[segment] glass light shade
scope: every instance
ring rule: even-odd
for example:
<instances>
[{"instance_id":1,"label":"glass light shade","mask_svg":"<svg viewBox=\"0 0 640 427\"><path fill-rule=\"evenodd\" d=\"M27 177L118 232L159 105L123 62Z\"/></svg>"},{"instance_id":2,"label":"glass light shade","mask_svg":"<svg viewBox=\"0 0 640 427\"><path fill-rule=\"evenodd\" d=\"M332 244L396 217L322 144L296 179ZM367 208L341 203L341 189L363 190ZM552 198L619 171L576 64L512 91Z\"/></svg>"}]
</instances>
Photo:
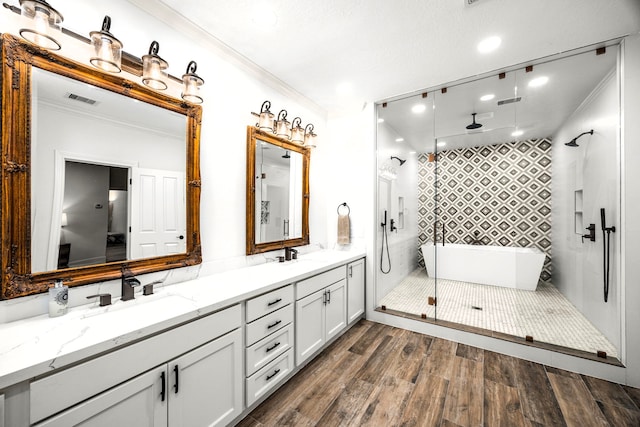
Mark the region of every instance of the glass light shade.
<instances>
[{"instance_id":1,"label":"glass light shade","mask_svg":"<svg viewBox=\"0 0 640 427\"><path fill-rule=\"evenodd\" d=\"M303 144L304 140L304 129L300 126L301 122L301 118L297 117L293 120L292 124L291 133L291 141L299 144Z\"/></svg>"},{"instance_id":2,"label":"glass light shade","mask_svg":"<svg viewBox=\"0 0 640 427\"><path fill-rule=\"evenodd\" d=\"M142 82L147 86L153 89L160 90L164 90L168 87L165 81L167 78L167 73L168 63L157 54L159 50L159 45L155 40L150 47L149 54L142 56L143 64L143 71Z\"/></svg>"},{"instance_id":3,"label":"glass light shade","mask_svg":"<svg viewBox=\"0 0 640 427\"><path fill-rule=\"evenodd\" d=\"M290 139L291 135L290 122L286 120L287 112L286 110L281 110L278 115L277 119L275 122L275 127L274 131L277 136L285 138Z\"/></svg>"},{"instance_id":4,"label":"glass light shade","mask_svg":"<svg viewBox=\"0 0 640 427\"><path fill-rule=\"evenodd\" d=\"M183 83L183 87L182 98L187 101L192 103L199 104L203 102L203 98L199 95L199 91L200 87L204 84L204 80L196 74L197 65L195 61L191 61L187 67L187 71L182 77Z\"/></svg>"},{"instance_id":5,"label":"glass light shade","mask_svg":"<svg viewBox=\"0 0 640 427\"><path fill-rule=\"evenodd\" d=\"M94 49L94 55L90 60L91 64L105 71L113 73L119 73L121 69L122 43L109 32L111 22L110 17L105 16L101 31L94 31L90 33L91 42Z\"/></svg>"},{"instance_id":6,"label":"glass light shade","mask_svg":"<svg viewBox=\"0 0 640 427\"><path fill-rule=\"evenodd\" d=\"M21 28L19 32L24 39L48 50L57 50L61 49L61 45L56 39L60 34L60 25L63 20L63 16L53 8L44 0L20 0L20 4L22 8L22 15L32 19L32 28Z\"/></svg>"},{"instance_id":7,"label":"glass light shade","mask_svg":"<svg viewBox=\"0 0 640 427\"><path fill-rule=\"evenodd\" d=\"M259 118L258 127L262 130L273 132L274 130L274 114L268 111L267 111L260 113Z\"/></svg>"},{"instance_id":8,"label":"glass light shade","mask_svg":"<svg viewBox=\"0 0 640 427\"><path fill-rule=\"evenodd\" d=\"M316 140L317 136L313 131L314 128L312 124L308 124L305 128L304 143L305 146L311 148L316 148Z\"/></svg>"},{"instance_id":9,"label":"glass light shade","mask_svg":"<svg viewBox=\"0 0 640 427\"><path fill-rule=\"evenodd\" d=\"M271 102L267 100L262 104L257 125L259 129L266 131L274 132L274 114L270 110Z\"/></svg>"},{"instance_id":10,"label":"glass light shade","mask_svg":"<svg viewBox=\"0 0 640 427\"><path fill-rule=\"evenodd\" d=\"M66 212L63 212L61 216L61 227L65 227L68 226L68 217Z\"/></svg>"},{"instance_id":11,"label":"glass light shade","mask_svg":"<svg viewBox=\"0 0 640 427\"><path fill-rule=\"evenodd\" d=\"M285 119L280 120L276 121L276 127L275 132L277 136L285 138L290 139L291 135L290 122Z\"/></svg>"}]
</instances>

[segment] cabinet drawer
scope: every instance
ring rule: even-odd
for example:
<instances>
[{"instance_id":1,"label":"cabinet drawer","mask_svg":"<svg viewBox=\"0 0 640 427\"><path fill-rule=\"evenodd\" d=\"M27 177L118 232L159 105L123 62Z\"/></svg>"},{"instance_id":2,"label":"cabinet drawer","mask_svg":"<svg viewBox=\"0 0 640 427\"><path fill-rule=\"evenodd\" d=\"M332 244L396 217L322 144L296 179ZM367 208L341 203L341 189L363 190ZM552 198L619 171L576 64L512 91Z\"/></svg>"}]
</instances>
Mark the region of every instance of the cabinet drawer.
<instances>
[{"instance_id":1,"label":"cabinet drawer","mask_svg":"<svg viewBox=\"0 0 640 427\"><path fill-rule=\"evenodd\" d=\"M280 329L292 322L294 313L293 304L289 304L289 305L254 321L246 325L246 345L249 346Z\"/></svg>"},{"instance_id":2,"label":"cabinet drawer","mask_svg":"<svg viewBox=\"0 0 640 427\"><path fill-rule=\"evenodd\" d=\"M282 288L277 289L268 293L254 298L247 301L246 306L246 321L250 322L276 310L289 304L293 301L293 285L289 285Z\"/></svg>"},{"instance_id":3,"label":"cabinet drawer","mask_svg":"<svg viewBox=\"0 0 640 427\"><path fill-rule=\"evenodd\" d=\"M279 357L250 377L246 379L247 407L251 405L258 399L274 387L292 371L293 367L293 351L287 351Z\"/></svg>"},{"instance_id":4,"label":"cabinet drawer","mask_svg":"<svg viewBox=\"0 0 640 427\"><path fill-rule=\"evenodd\" d=\"M35 423L49 416L98 394L139 374L195 348L241 326L241 315L240 304L228 308L152 337L32 382L30 386L30 415L31 423Z\"/></svg>"},{"instance_id":5,"label":"cabinet drawer","mask_svg":"<svg viewBox=\"0 0 640 427\"><path fill-rule=\"evenodd\" d=\"M332 284L346 278L346 266L341 266L301 281L297 283L297 290L296 299L298 300Z\"/></svg>"},{"instance_id":6,"label":"cabinet drawer","mask_svg":"<svg viewBox=\"0 0 640 427\"><path fill-rule=\"evenodd\" d=\"M277 332L247 348L246 351L246 375L249 376L267 364L279 355L285 352L293 346L293 324L289 325Z\"/></svg>"}]
</instances>

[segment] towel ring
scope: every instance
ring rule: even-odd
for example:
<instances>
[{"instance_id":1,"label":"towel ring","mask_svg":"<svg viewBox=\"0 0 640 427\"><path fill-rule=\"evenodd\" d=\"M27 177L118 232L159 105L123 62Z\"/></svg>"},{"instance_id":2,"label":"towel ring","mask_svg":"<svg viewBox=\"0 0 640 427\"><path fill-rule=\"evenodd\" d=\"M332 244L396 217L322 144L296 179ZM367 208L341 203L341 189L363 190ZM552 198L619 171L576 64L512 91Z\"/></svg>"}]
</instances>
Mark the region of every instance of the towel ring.
<instances>
[{"instance_id":1,"label":"towel ring","mask_svg":"<svg viewBox=\"0 0 640 427\"><path fill-rule=\"evenodd\" d=\"M340 214L340 207L344 206L345 207L346 207L348 211L347 212L347 217L350 213L350 209L346 202L342 203L343 204L338 205L337 212L339 216Z\"/></svg>"}]
</instances>

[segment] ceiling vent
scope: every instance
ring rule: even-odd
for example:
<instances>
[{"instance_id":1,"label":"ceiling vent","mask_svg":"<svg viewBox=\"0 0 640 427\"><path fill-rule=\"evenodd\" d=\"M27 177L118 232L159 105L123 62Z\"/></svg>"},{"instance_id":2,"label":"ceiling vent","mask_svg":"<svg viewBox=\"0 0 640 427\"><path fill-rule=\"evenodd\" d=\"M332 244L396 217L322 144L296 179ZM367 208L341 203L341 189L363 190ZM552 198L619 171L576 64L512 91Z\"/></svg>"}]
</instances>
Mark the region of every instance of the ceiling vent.
<instances>
[{"instance_id":1,"label":"ceiling vent","mask_svg":"<svg viewBox=\"0 0 640 427\"><path fill-rule=\"evenodd\" d=\"M510 98L498 101L496 105L500 106L513 103L520 102L522 98L520 97L513 97L515 98Z\"/></svg>"},{"instance_id":2,"label":"ceiling vent","mask_svg":"<svg viewBox=\"0 0 640 427\"><path fill-rule=\"evenodd\" d=\"M65 93L65 98L71 99L91 105L96 105L98 102L95 100L71 93Z\"/></svg>"}]
</instances>

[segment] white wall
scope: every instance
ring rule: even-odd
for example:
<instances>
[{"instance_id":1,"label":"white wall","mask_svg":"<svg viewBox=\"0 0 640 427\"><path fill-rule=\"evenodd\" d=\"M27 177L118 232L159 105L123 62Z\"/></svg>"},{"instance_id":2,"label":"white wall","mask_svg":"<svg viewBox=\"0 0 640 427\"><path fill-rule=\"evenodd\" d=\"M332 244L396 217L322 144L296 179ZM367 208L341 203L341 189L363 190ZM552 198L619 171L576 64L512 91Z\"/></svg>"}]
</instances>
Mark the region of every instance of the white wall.
<instances>
[{"instance_id":1,"label":"white wall","mask_svg":"<svg viewBox=\"0 0 640 427\"><path fill-rule=\"evenodd\" d=\"M620 258L619 133L619 89L616 70L612 70L552 138L552 176L552 244L554 249L553 268L553 283L589 321L599 329L616 348L620 349L620 294L619 271ZM608 302L604 302L603 285L603 237L601 229L600 208L605 208L607 227L616 226L619 232L611 234L610 267ZM585 228L592 222L596 227L596 241L582 240L581 235L576 233L575 224L574 194L575 190L582 190L582 226L577 226L583 234L589 232ZM592 129L595 134L582 136L578 141L579 147L569 147L564 144L581 133ZM607 54L616 54L615 50L610 48Z\"/></svg>"}]
</instances>

